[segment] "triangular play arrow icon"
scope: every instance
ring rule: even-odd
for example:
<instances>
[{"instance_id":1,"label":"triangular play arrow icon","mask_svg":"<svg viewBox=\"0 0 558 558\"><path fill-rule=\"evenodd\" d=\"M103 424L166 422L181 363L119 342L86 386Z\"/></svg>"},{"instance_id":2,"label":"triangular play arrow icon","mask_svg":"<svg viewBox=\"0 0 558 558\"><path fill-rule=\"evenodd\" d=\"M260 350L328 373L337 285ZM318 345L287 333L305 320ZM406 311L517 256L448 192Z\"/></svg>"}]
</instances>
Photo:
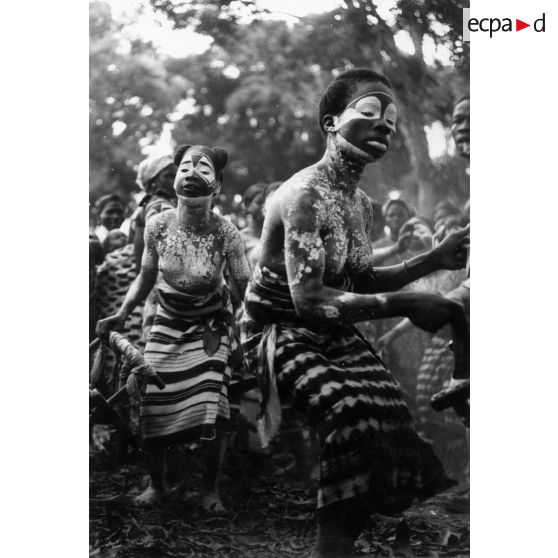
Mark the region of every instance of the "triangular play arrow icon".
<instances>
[{"instance_id":1,"label":"triangular play arrow icon","mask_svg":"<svg viewBox=\"0 0 558 558\"><path fill-rule=\"evenodd\" d=\"M523 20L516 19L516 31L519 31L526 28L530 26L531 25L522 21Z\"/></svg>"}]
</instances>

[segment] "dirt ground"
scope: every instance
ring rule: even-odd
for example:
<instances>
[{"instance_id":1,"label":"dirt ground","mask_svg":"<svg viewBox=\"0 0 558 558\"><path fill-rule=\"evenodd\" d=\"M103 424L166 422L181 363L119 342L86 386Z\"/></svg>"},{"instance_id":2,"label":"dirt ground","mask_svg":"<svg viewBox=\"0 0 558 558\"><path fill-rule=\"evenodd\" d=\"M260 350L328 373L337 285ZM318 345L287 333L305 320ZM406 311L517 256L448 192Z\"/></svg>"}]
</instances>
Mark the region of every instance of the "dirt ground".
<instances>
[{"instance_id":1,"label":"dirt ground","mask_svg":"<svg viewBox=\"0 0 558 558\"><path fill-rule=\"evenodd\" d=\"M230 513L223 517L209 515L201 510L196 501L200 478L201 465L199 448L181 449L169 461L176 464L170 472L171 483L179 484L179 488L165 505L148 509L136 508L131 499L147 486L148 478L140 455L128 459L124 465L116 463L113 450L96 448L90 453L90 558L141 558L188 557L245 558L288 558L309 556L314 542L315 531L314 514L316 483L307 475L298 472L290 456L281 455L253 457L249 454L229 451L221 484L223 500ZM414 506L404 514L406 519L375 516L355 545L361 556L469 557L469 511L467 501L453 492Z\"/></svg>"}]
</instances>

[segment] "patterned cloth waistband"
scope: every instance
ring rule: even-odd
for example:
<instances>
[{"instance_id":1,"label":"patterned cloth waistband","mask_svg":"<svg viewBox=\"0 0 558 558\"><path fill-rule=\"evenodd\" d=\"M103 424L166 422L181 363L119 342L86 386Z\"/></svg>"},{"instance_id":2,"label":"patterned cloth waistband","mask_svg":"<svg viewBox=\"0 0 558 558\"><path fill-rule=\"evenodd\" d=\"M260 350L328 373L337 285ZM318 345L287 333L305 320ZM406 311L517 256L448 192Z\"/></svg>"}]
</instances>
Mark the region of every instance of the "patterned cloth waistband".
<instances>
[{"instance_id":1,"label":"patterned cloth waistband","mask_svg":"<svg viewBox=\"0 0 558 558\"><path fill-rule=\"evenodd\" d=\"M171 314L184 318L196 318L221 313L227 306L225 290L223 286L218 287L215 291L204 295L192 295L181 292L177 290L170 285L162 278L156 286L158 301L162 308Z\"/></svg>"},{"instance_id":2,"label":"patterned cloth waistband","mask_svg":"<svg viewBox=\"0 0 558 558\"><path fill-rule=\"evenodd\" d=\"M246 292L245 305L247 313L255 320L264 323L280 323L286 326L296 327L301 325L300 320L296 312L287 280L265 267L261 268L256 264ZM328 286L346 291L352 291L352 284L348 276L344 276L341 280Z\"/></svg>"}]
</instances>

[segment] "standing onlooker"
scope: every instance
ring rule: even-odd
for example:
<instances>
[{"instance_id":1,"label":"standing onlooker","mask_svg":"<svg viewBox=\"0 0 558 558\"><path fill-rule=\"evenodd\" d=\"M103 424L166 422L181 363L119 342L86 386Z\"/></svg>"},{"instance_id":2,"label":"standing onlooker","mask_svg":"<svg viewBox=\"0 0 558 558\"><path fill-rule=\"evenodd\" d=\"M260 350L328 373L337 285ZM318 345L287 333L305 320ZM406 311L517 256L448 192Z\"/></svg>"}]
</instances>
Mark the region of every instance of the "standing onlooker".
<instances>
[{"instance_id":1,"label":"standing onlooker","mask_svg":"<svg viewBox=\"0 0 558 558\"><path fill-rule=\"evenodd\" d=\"M264 217L263 212L265 183L259 182L248 187L243 196L243 203L247 224L247 226L240 231L245 247L245 254L251 270L253 269L258 257L259 250L258 250Z\"/></svg>"},{"instance_id":2,"label":"standing onlooker","mask_svg":"<svg viewBox=\"0 0 558 558\"><path fill-rule=\"evenodd\" d=\"M176 169L173 159L169 154L164 156L150 157L141 162L138 168L136 183L146 194L139 203L139 207L133 215L130 229L129 240L134 246L136 272L139 274L144 247L144 234L146 225L153 216L176 207L176 194L173 187ZM153 324L156 312L156 298L155 289L143 302L143 321L142 328L145 341Z\"/></svg>"},{"instance_id":3,"label":"standing onlooker","mask_svg":"<svg viewBox=\"0 0 558 558\"><path fill-rule=\"evenodd\" d=\"M136 257L136 265L139 273L144 244L144 232L146 224L150 217L163 211L176 207L176 195L173 189L173 183L176 171L173 159L169 154L164 156L150 157L141 162L138 167L136 183L146 194L140 201L138 208L132 217L129 235L129 241L134 244Z\"/></svg>"},{"instance_id":4,"label":"standing onlooker","mask_svg":"<svg viewBox=\"0 0 558 558\"><path fill-rule=\"evenodd\" d=\"M383 211L384 220L389 231L388 235L373 243L373 249L395 244L398 241L400 232L403 226L409 219L415 215L415 211L404 201L401 199L390 199L384 204Z\"/></svg>"},{"instance_id":5,"label":"standing onlooker","mask_svg":"<svg viewBox=\"0 0 558 558\"><path fill-rule=\"evenodd\" d=\"M89 235L89 341L93 340L95 336L95 325L99 317L99 309L98 300L96 295L97 269L99 265L103 262L104 254L102 246L98 238L94 233L90 232Z\"/></svg>"},{"instance_id":6,"label":"standing onlooker","mask_svg":"<svg viewBox=\"0 0 558 558\"><path fill-rule=\"evenodd\" d=\"M102 243L110 231L117 229L122 225L124 218L124 204L119 196L115 194L108 194L98 199L94 204L93 211L96 221L96 225L94 232Z\"/></svg>"}]
</instances>

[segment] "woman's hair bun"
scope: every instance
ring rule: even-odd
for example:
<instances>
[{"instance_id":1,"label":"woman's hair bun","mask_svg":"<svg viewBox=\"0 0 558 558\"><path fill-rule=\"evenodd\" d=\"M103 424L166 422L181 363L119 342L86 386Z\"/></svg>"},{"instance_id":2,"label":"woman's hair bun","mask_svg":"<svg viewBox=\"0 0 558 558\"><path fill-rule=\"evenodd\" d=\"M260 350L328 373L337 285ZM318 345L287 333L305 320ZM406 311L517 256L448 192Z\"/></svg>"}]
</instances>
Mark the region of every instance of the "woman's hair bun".
<instances>
[{"instance_id":1,"label":"woman's hair bun","mask_svg":"<svg viewBox=\"0 0 558 558\"><path fill-rule=\"evenodd\" d=\"M225 149L215 146L211 148L215 154L215 164L219 169L223 169L226 165L228 161L228 155Z\"/></svg>"}]
</instances>

